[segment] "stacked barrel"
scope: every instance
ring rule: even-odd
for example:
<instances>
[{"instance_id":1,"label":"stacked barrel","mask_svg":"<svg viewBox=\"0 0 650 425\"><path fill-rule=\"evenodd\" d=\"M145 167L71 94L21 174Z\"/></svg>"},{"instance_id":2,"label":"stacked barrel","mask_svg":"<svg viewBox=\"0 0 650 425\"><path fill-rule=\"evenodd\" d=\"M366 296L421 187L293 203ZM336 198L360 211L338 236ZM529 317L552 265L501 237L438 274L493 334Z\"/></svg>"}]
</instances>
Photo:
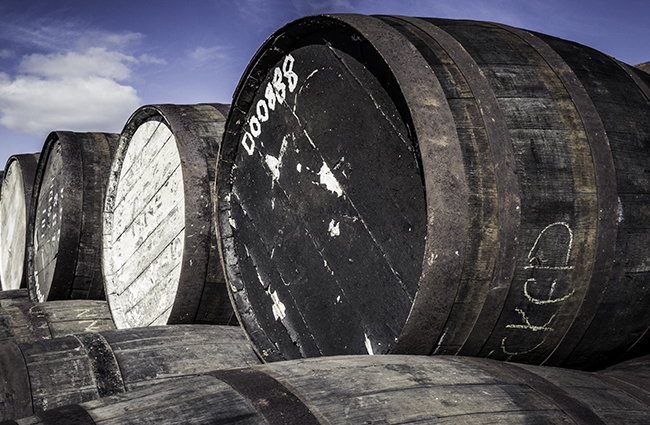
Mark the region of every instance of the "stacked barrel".
<instances>
[{"instance_id":1,"label":"stacked barrel","mask_svg":"<svg viewBox=\"0 0 650 425\"><path fill-rule=\"evenodd\" d=\"M450 422L462 417L469 423L647 423L650 419L650 365L650 257L648 211L650 204L650 75L588 47L553 37L495 23L395 16L323 15L300 18L280 29L263 44L244 72L231 104L145 105L130 116L120 134L51 132L40 154L12 156L5 167L0 203L0 373L2 377L2 418L13 424L96 423L254 423L285 424Z\"/></svg>"}]
</instances>

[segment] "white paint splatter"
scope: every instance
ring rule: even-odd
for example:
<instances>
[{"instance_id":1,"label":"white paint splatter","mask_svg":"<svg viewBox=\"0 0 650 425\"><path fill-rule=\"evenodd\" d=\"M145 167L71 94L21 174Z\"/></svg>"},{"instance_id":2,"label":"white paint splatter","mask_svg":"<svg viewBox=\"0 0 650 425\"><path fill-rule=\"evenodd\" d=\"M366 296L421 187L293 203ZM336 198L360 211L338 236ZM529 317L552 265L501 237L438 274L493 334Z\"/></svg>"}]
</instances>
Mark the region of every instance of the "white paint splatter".
<instances>
[{"instance_id":1,"label":"white paint splatter","mask_svg":"<svg viewBox=\"0 0 650 425\"><path fill-rule=\"evenodd\" d=\"M272 173L275 180L278 181L280 177L280 160L270 155L266 155L265 160L265 161Z\"/></svg>"},{"instance_id":2,"label":"white paint splatter","mask_svg":"<svg viewBox=\"0 0 650 425\"><path fill-rule=\"evenodd\" d=\"M619 225L624 219L623 212L623 206L620 197L618 197L618 221Z\"/></svg>"},{"instance_id":3,"label":"white paint splatter","mask_svg":"<svg viewBox=\"0 0 650 425\"><path fill-rule=\"evenodd\" d=\"M318 175L320 178L320 184L325 185L328 190L332 192L337 194L338 197L341 197L343 195L343 191L341 187L335 177L325 162L318 173Z\"/></svg>"},{"instance_id":4,"label":"white paint splatter","mask_svg":"<svg viewBox=\"0 0 650 425\"><path fill-rule=\"evenodd\" d=\"M287 149L288 145L288 141L286 135L283 139L278 158L274 157L270 155L266 155L265 161L272 173L275 181L279 181L280 175L280 171L283 157Z\"/></svg>"},{"instance_id":5,"label":"white paint splatter","mask_svg":"<svg viewBox=\"0 0 650 425\"><path fill-rule=\"evenodd\" d=\"M272 292L271 293L271 297L273 301L272 312L273 310L274 317L276 320L280 319L284 319L286 316L286 308L285 306L279 299L276 291Z\"/></svg>"},{"instance_id":6,"label":"white paint splatter","mask_svg":"<svg viewBox=\"0 0 650 425\"><path fill-rule=\"evenodd\" d=\"M340 223L334 223L336 222L332 219L330 223L329 222L329 227L328 231L329 231L331 237L335 237L340 235Z\"/></svg>"},{"instance_id":7,"label":"white paint splatter","mask_svg":"<svg viewBox=\"0 0 650 425\"><path fill-rule=\"evenodd\" d=\"M372 344L368 336L364 332L365 338L365 344L367 351L369 355L374 355L373 349L372 348Z\"/></svg>"},{"instance_id":8,"label":"white paint splatter","mask_svg":"<svg viewBox=\"0 0 650 425\"><path fill-rule=\"evenodd\" d=\"M337 296L336 302L339 303L341 302L341 296L339 296L341 295Z\"/></svg>"},{"instance_id":9,"label":"white paint splatter","mask_svg":"<svg viewBox=\"0 0 650 425\"><path fill-rule=\"evenodd\" d=\"M302 166L301 164L297 164L296 168L299 173L302 171Z\"/></svg>"}]
</instances>

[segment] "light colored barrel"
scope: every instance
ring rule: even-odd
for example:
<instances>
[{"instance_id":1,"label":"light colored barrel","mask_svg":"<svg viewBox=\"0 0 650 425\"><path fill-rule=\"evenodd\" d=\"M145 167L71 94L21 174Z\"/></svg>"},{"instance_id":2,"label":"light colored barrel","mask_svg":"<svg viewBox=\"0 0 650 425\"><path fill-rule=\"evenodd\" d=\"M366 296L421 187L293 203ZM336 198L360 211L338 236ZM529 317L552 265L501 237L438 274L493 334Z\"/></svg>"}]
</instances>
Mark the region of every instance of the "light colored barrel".
<instances>
[{"instance_id":1,"label":"light colored barrel","mask_svg":"<svg viewBox=\"0 0 650 425\"><path fill-rule=\"evenodd\" d=\"M39 153L15 155L9 158L6 164L2 188L0 195L0 280L3 290L12 290L26 287L26 270L24 266L26 255L27 226L32 196L32 190L39 157Z\"/></svg>"},{"instance_id":2,"label":"light colored barrel","mask_svg":"<svg viewBox=\"0 0 650 425\"><path fill-rule=\"evenodd\" d=\"M118 328L124 328L177 323L199 323L228 324L236 321L225 286L214 226L215 166L228 106L220 104L197 105L151 105L140 108L131 116L122 132L109 179L103 218L102 259L107 299Z\"/></svg>"},{"instance_id":3,"label":"light colored barrel","mask_svg":"<svg viewBox=\"0 0 650 425\"><path fill-rule=\"evenodd\" d=\"M616 382L601 374L538 366L524 366L484 359L442 356L369 356L365 355L315 358L234 369L224 369L200 376L188 377L170 384L162 384L44 413L39 416L17 421L19 425L48 424L51 419L78 418L76 423L104 425L121 423L166 425L175 424L258 424L273 425L296 424L302 425L367 424L517 424L568 424L585 425L646 424L650 419L648 393L623 381Z\"/></svg>"},{"instance_id":4,"label":"light colored barrel","mask_svg":"<svg viewBox=\"0 0 650 425\"><path fill-rule=\"evenodd\" d=\"M71 299L104 299L100 257L101 239L101 215L107 178L118 135L105 133L78 133L57 131L49 134L42 149L35 178L27 234L27 286L30 292L30 299L38 302Z\"/></svg>"},{"instance_id":5,"label":"light colored barrel","mask_svg":"<svg viewBox=\"0 0 650 425\"><path fill-rule=\"evenodd\" d=\"M180 378L216 369L251 366L260 364L242 330L234 326L202 325L179 325L117 330L79 334L53 339L21 343L5 343L0 345L0 400L4 407L0 412L0 419L12 419L24 417L37 412L134 390L165 381L176 381Z\"/></svg>"}]
</instances>

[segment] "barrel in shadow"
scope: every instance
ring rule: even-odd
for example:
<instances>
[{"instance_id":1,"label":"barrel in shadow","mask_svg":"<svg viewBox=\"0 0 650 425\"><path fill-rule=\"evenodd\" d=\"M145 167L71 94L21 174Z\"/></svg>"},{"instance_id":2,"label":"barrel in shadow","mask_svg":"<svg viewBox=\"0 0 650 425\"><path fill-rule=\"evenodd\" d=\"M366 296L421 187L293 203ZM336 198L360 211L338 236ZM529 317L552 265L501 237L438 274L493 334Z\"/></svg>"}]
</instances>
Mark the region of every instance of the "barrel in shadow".
<instances>
[{"instance_id":1,"label":"barrel in shadow","mask_svg":"<svg viewBox=\"0 0 650 425\"><path fill-rule=\"evenodd\" d=\"M252 59L235 93L222 144L218 172L218 225L228 285L241 321L261 355L267 360L358 353L460 354L531 363L591 369L613 362L638 340L650 325L649 263L650 159L650 76L583 45L494 23L382 16L334 15L302 18L277 31Z\"/></svg>"},{"instance_id":2,"label":"barrel in shadow","mask_svg":"<svg viewBox=\"0 0 650 425\"><path fill-rule=\"evenodd\" d=\"M111 315L106 301L88 300L68 300L64 301L51 301L40 303L25 302L9 304L0 300L0 343L11 342L17 343L56 338L81 333L105 331L115 329Z\"/></svg>"},{"instance_id":3,"label":"barrel in shadow","mask_svg":"<svg viewBox=\"0 0 650 425\"><path fill-rule=\"evenodd\" d=\"M74 299L104 299L100 252L101 242L101 216L108 174L118 135L105 133L78 133L59 131L49 134L44 143L35 177L27 234L27 283L31 301L44 301Z\"/></svg>"},{"instance_id":4,"label":"barrel in shadow","mask_svg":"<svg viewBox=\"0 0 650 425\"><path fill-rule=\"evenodd\" d=\"M21 288L19 289L0 291L0 307L3 307L15 304L19 304L29 302L29 296L27 288Z\"/></svg>"},{"instance_id":5,"label":"barrel in shadow","mask_svg":"<svg viewBox=\"0 0 650 425\"><path fill-rule=\"evenodd\" d=\"M0 196L0 282L3 290L13 290L26 287L27 283L25 263L26 252L27 225L29 218L30 206L32 198L32 190L39 157L39 153L14 155L7 160Z\"/></svg>"},{"instance_id":6,"label":"barrel in shadow","mask_svg":"<svg viewBox=\"0 0 650 425\"><path fill-rule=\"evenodd\" d=\"M213 104L195 105L147 105L135 111L125 125L111 169L103 218L104 233L102 258L107 298L117 327L122 328L178 323L230 324L236 321L226 289L216 239L214 204L216 160L229 105Z\"/></svg>"},{"instance_id":7,"label":"barrel in shadow","mask_svg":"<svg viewBox=\"0 0 650 425\"><path fill-rule=\"evenodd\" d=\"M249 366L260 363L240 328L232 326L202 325L180 325L118 330L80 334L54 339L22 343L0 343L0 370L4 387L0 395L4 408L4 419L22 418L37 412L129 391L156 383L215 369Z\"/></svg>"},{"instance_id":8,"label":"barrel in shadow","mask_svg":"<svg viewBox=\"0 0 650 425\"><path fill-rule=\"evenodd\" d=\"M47 424L71 418L92 418L98 425L112 419L116 423L145 424L155 423L230 424L357 424L380 423L403 424L417 423L518 424L643 424L650 420L650 408L647 391L616 385L597 373L547 367L519 365L486 359L443 356L367 356L338 356L288 361L252 367L220 370L204 375L184 378L171 384L164 384L41 413L37 423L34 417L16 423L21 424Z\"/></svg>"}]
</instances>

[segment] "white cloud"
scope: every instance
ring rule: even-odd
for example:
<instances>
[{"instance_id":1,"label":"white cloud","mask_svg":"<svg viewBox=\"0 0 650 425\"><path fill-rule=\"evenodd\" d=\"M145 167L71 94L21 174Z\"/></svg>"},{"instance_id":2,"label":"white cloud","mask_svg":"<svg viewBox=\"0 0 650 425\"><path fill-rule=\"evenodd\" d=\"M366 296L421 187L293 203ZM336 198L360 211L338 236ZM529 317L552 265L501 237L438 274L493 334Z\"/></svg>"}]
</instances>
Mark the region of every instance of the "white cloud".
<instances>
[{"instance_id":1,"label":"white cloud","mask_svg":"<svg viewBox=\"0 0 650 425\"><path fill-rule=\"evenodd\" d=\"M0 49L0 59L6 59L14 57L14 54L11 50L7 49Z\"/></svg>"},{"instance_id":2,"label":"white cloud","mask_svg":"<svg viewBox=\"0 0 650 425\"><path fill-rule=\"evenodd\" d=\"M43 136L54 130L119 132L130 114L139 106L140 101L134 88L120 83L129 79L131 75L131 68L139 63L136 58L101 47L92 47L83 52L54 53L46 55L36 54L25 56L19 66L20 74L14 77L7 74L0 74L0 124L12 130Z\"/></svg>"},{"instance_id":3,"label":"white cloud","mask_svg":"<svg viewBox=\"0 0 650 425\"><path fill-rule=\"evenodd\" d=\"M108 51L104 48L94 47L83 53L69 52L65 54L55 53L46 55L40 54L33 54L24 57L18 69L23 73L50 78L68 78L90 76L96 76L114 79L118 81L129 79L131 71L126 64L137 64L138 60L134 57L115 52Z\"/></svg>"},{"instance_id":4,"label":"white cloud","mask_svg":"<svg viewBox=\"0 0 650 425\"><path fill-rule=\"evenodd\" d=\"M97 76L85 77L74 76L62 79L48 80L32 76L20 76L12 80L5 74L0 80L0 109L3 113L0 124L12 130L43 136L54 130L89 131L100 131L119 132L130 113L137 109L139 102L135 89L129 86L121 85L111 79Z\"/></svg>"}]
</instances>

